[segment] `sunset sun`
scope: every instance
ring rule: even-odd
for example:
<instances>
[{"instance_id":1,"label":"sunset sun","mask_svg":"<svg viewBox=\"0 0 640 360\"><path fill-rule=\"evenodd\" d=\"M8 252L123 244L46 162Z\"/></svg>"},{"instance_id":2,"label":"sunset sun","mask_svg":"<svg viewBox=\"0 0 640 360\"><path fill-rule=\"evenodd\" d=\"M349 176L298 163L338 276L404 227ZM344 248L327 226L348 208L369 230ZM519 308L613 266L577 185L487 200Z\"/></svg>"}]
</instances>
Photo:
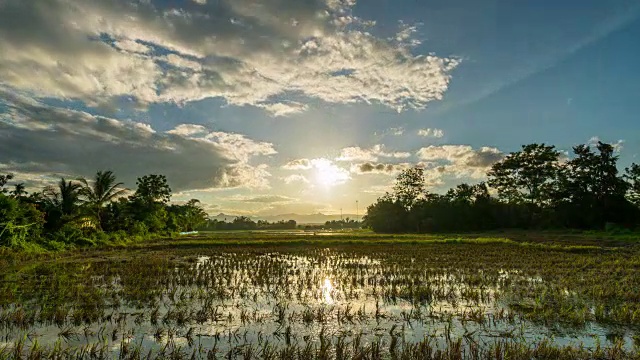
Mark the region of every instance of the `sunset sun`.
<instances>
[{"instance_id":1,"label":"sunset sun","mask_svg":"<svg viewBox=\"0 0 640 360\"><path fill-rule=\"evenodd\" d=\"M349 175L347 171L335 165L332 161L325 159L314 159L312 161L314 168L314 179L316 184L326 188L332 187L339 184L343 183L349 179Z\"/></svg>"}]
</instances>

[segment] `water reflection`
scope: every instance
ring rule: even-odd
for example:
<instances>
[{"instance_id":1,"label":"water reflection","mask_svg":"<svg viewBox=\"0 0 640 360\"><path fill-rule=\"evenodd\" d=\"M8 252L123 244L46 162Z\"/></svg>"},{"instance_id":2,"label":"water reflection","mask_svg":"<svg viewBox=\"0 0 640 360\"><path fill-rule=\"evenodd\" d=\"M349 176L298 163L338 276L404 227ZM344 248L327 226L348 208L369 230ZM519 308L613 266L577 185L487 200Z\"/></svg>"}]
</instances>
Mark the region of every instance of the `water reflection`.
<instances>
[{"instance_id":1,"label":"water reflection","mask_svg":"<svg viewBox=\"0 0 640 360\"><path fill-rule=\"evenodd\" d=\"M292 344L315 345L357 340L369 344L379 340L388 345L400 336L408 347L427 338L442 349L448 346L451 338L482 344L486 350L497 339L515 338L527 345L551 339L553 346L575 345L596 348L600 343L622 341L624 349L632 349L631 331L603 327L594 322L570 332L533 322L511 310L508 304L533 307L535 303L523 294L542 294L550 287L538 276L532 277L518 269L501 268L477 269L445 269L420 260L413 252L389 257L385 254L356 254L324 249L304 254L226 252L172 259L155 265L155 271L142 276L117 262L109 263L109 267L96 267L87 278L72 278L77 282L87 279L89 286L82 289L102 301L89 307L81 303L65 313L66 303L50 312L14 304L0 309L0 359L4 349L12 349L27 334L39 334L36 344L53 348L58 340L75 349L93 343L104 344L105 351L116 357L135 347L142 352L200 351L200 346L219 355L250 347L286 348ZM558 289L560 299L576 297L576 291ZM25 349L35 347L35 342L27 335ZM50 287L46 286L39 290L49 296ZM31 324L24 325L24 319L33 319Z\"/></svg>"},{"instance_id":2,"label":"water reflection","mask_svg":"<svg viewBox=\"0 0 640 360\"><path fill-rule=\"evenodd\" d=\"M325 303L330 305L334 303L334 301L332 297L333 286L329 278L325 278L324 281L323 285L321 287L323 300L324 302Z\"/></svg>"}]
</instances>

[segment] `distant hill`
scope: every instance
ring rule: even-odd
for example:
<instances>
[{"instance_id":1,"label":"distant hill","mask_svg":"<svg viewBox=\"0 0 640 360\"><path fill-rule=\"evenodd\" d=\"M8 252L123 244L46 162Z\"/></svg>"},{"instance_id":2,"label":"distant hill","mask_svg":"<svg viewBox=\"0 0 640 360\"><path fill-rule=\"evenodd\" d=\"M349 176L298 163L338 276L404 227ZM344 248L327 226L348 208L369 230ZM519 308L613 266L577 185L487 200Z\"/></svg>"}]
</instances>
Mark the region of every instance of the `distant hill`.
<instances>
[{"instance_id":1,"label":"distant hill","mask_svg":"<svg viewBox=\"0 0 640 360\"><path fill-rule=\"evenodd\" d=\"M276 222L282 220L294 220L299 224L323 224L328 221L336 220L340 220L341 218L340 214L334 215L329 215L320 213L312 214L302 214L288 213L288 214L253 216L249 216L253 221L262 220L272 222ZM210 216L210 219L215 219L219 221L225 221L229 222L239 215L238 215L220 213L214 216ZM352 219L356 219L356 214L343 214L342 217L344 219L348 218ZM361 219L363 214L359 214L359 218Z\"/></svg>"}]
</instances>

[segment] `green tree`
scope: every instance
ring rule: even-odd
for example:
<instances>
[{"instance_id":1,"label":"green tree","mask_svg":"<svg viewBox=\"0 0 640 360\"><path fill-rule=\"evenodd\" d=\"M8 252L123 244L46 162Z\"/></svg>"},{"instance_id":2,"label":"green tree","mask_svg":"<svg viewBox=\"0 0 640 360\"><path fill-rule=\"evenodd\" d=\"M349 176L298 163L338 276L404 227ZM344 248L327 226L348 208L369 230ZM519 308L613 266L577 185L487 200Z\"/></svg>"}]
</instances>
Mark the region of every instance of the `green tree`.
<instances>
[{"instance_id":1,"label":"green tree","mask_svg":"<svg viewBox=\"0 0 640 360\"><path fill-rule=\"evenodd\" d=\"M408 209L409 209L423 197L425 193L425 184L424 169L420 167L415 167L402 171L397 177L393 195L401 205Z\"/></svg>"},{"instance_id":2,"label":"green tree","mask_svg":"<svg viewBox=\"0 0 640 360\"><path fill-rule=\"evenodd\" d=\"M618 158L612 145L598 141L595 147L596 152L588 145L582 144L573 148L575 157L566 163L561 174L558 195L559 201L561 205L559 214L565 218L568 226L585 228L602 227L608 222L618 223L627 221L626 218L631 215L628 207L629 203L626 199L628 184L618 173L617 164Z\"/></svg>"},{"instance_id":3,"label":"green tree","mask_svg":"<svg viewBox=\"0 0 640 360\"><path fill-rule=\"evenodd\" d=\"M363 224L376 232L391 233L403 232L407 230L407 223L409 212L403 203L394 196L387 193L386 195L380 198L374 203L367 207L366 215L363 218Z\"/></svg>"},{"instance_id":4,"label":"green tree","mask_svg":"<svg viewBox=\"0 0 640 360\"><path fill-rule=\"evenodd\" d=\"M27 242L37 240L41 234L44 222L44 214L38 210L34 204L21 202L18 199L12 198L0 193L0 246L14 247L19 246Z\"/></svg>"},{"instance_id":5,"label":"green tree","mask_svg":"<svg viewBox=\"0 0 640 360\"><path fill-rule=\"evenodd\" d=\"M134 224L136 221L134 216L135 212L133 208L133 203L129 198L120 197L115 201L107 203L103 212L103 230L108 232L119 231L126 231L130 233L133 233Z\"/></svg>"},{"instance_id":6,"label":"green tree","mask_svg":"<svg viewBox=\"0 0 640 360\"><path fill-rule=\"evenodd\" d=\"M633 163L630 167L626 168L624 177L628 184L628 191L627 195L628 199L638 207L640 207L640 165Z\"/></svg>"},{"instance_id":7,"label":"green tree","mask_svg":"<svg viewBox=\"0 0 640 360\"><path fill-rule=\"evenodd\" d=\"M152 174L138 178L136 182L137 188L134 194L130 197L129 212L134 220L132 227L136 229L140 227L139 223L144 224L144 228L152 233L159 232L166 230L169 217L166 203L170 202L171 194L171 190L164 175L158 175Z\"/></svg>"},{"instance_id":8,"label":"green tree","mask_svg":"<svg viewBox=\"0 0 640 360\"><path fill-rule=\"evenodd\" d=\"M175 231L192 231L206 222L208 217L205 211L200 205L200 201L196 199L192 199L183 205L172 205L168 207L169 219L169 229Z\"/></svg>"},{"instance_id":9,"label":"green tree","mask_svg":"<svg viewBox=\"0 0 640 360\"><path fill-rule=\"evenodd\" d=\"M121 188L123 184L122 182L116 182L116 178L112 171L98 171L96 174L94 179L91 184L84 178L79 179L81 186L79 193L84 199L84 203L91 214L91 215L95 217L99 228L102 229L103 225L103 215L104 207L115 199L123 195L127 192L127 189Z\"/></svg>"},{"instance_id":10,"label":"green tree","mask_svg":"<svg viewBox=\"0 0 640 360\"><path fill-rule=\"evenodd\" d=\"M133 197L147 204L156 203L161 203L165 204L169 202L171 197L171 190L164 175L157 175L153 174L149 175L146 175L136 180L137 189Z\"/></svg>"},{"instance_id":11,"label":"green tree","mask_svg":"<svg viewBox=\"0 0 640 360\"><path fill-rule=\"evenodd\" d=\"M67 181L62 177L56 187L50 186L45 188L44 192L46 212L47 226L57 229L70 221L75 220L78 214L78 208L81 185L75 182Z\"/></svg>"},{"instance_id":12,"label":"green tree","mask_svg":"<svg viewBox=\"0 0 640 360\"><path fill-rule=\"evenodd\" d=\"M8 189L4 188L7 183L11 180L13 179L14 175L12 174L8 174L4 175L0 175L0 193L7 193L8 191Z\"/></svg>"},{"instance_id":13,"label":"green tree","mask_svg":"<svg viewBox=\"0 0 640 360\"><path fill-rule=\"evenodd\" d=\"M232 226L234 230L253 230L257 229L257 223L252 220L248 217L244 216L240 216L233 219Z\"/></svg>"},{"instance_id":14,"label":"green tree","mask_svg":"<svg viewBox=\"0 0 640 360\"><path fill-rule=\"evenodd\" d=\"M556 179L558 170L559 153L554 146L548 146L544 144L523 145L521 151L513 152L508 155L502 160L494 164L488 174L489 179L488 184L497 190L499 198L509 203L527 203L539 206L549 204Z\"/></svg>"},{"instance_id":15,"label":"green tree","mask_svg":"<svg viewBox=\"0 0 640 360\"><path fill-rule=\"evenodd\" d=\"M575 158L569 161L566 165L567 172L565 176L568 177L568 189L567 194L578 202L583 198L592 198L598 201L605 201L607 198L624 195L627 190L627 184L618 174L617 163L618 157L614 152L614 148L609 144L599 142L596 145L597 153L592 150L590 146L582 144L574 147Z\"/></svg>"}]
</instances>

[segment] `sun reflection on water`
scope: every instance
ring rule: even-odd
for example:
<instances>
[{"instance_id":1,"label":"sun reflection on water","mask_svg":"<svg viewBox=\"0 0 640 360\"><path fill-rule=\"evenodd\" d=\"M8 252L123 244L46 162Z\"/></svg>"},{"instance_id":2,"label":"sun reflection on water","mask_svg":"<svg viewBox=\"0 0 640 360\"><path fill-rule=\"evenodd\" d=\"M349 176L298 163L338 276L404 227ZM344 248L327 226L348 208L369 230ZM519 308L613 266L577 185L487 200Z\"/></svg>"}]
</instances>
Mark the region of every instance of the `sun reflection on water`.
<instances>
[{"instance_id":1,"label":"sun reflection on water","mask_svg":"<svg viewBox=\"0 0 640 360\"><path fill-rule=\"evenodd\" d=\"M322 287L321 286L323 299L326 304L333 304L334 302L333 298L332 297L333 286L330 280L331 279L325 278Z\"/></svg>"}]
</instances>

